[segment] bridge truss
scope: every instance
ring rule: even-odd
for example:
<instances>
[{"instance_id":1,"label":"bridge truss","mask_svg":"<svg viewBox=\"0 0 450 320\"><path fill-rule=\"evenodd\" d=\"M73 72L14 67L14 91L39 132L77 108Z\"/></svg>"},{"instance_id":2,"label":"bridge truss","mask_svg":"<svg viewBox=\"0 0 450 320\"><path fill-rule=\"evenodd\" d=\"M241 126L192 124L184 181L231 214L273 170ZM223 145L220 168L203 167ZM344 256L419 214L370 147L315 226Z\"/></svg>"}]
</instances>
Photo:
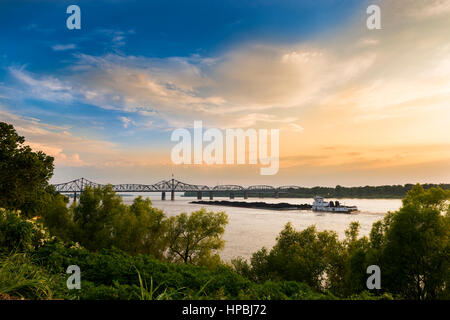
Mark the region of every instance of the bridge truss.
<instances>
[{"instance_id":1,"label":"bridge truss","mask_svg":"<svg viewBox=\"0 0 450 320\"><path fill-rule=\"evenodd\" d=\"M122 193L155 192L161 192L163 201L165 198L165 193L170 191L172 200L174 200L174 192L197 192L197 198L201 200L203 192L209 194L210 200L216 192L229 192L230 198L234 198L236 192L242 193L244 198L247 198L249 193L256 193L261 196L273 195L277 198L280 193L284 193L300 189L300 186L285 186L275 187L267 185L255 185L246 187L238 185L219 185L212 187L205 185L201 185L189 184L172 178L168 180L163 180L153 184L109 184L115 192ZM64 194L74 194L75 197L84 191L86 187L103 187L107 185L94 182L84 178L81 178L64 183L54 184L56 192Z\"/></svg>"}]
</instances>

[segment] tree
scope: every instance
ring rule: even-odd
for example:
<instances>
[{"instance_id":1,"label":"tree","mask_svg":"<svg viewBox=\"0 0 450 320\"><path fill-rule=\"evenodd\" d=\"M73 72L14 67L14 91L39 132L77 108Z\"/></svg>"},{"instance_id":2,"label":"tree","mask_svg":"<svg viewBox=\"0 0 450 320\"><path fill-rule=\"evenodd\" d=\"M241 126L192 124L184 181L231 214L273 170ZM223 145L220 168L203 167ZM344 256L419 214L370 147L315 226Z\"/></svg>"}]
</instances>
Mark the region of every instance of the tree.
<instances>
[{"instance_id":1,"label":"tree","mask_svg":"<svg viewBox=\"0 0 450 320\"><path fill-rule=\"evenodd\" d=\"M165 235L167 228L167 223L165 214L160 210L151 206L152 202L148 198L144 199L140 196L134 199L133 203L124 214L115 216L113 220L114 234L113 245L133 255L141 253L151 255L157 258L162 259L167 248L167 244Z\"/></svg>"},{"instance_id":2,"label":"tree","mask_svg":"<svg viewBox=\"0 0 450 320\"><path fill-rule=\"evenodd\" d=\"M331 286L329 279L332 273L342 269L339 265L343 263L339 260L342 254L342 245L339 241L336 233L331 231L326 231L318 232L314 226L309 227L301 231L296 231L289 222L278 236L276 244L268 254L265 249L261 250L254 254L251 260L252 272L255 274L251 277L261 282L267 280L277 279L278 280L297 281L305 283L318 290L326 289Z\"/></svg>"},{"instance_id":3,"label":"tree","mask_svg":"<svg viewBox=\"0 0 450 320\"><path fill-rule=\"evenodd\" d=\"M59 238L64 241L70 241L73 237L74 230L73 215L73 211L68 209L68 204L69 200L65 195L57 194L48 198L48 204L47 208L43 213L41 219L43 223L48 229L51 234Z\"/></svg>"},{"instance_id":4,"label":"tree","mask_svg":"<svg viewBox=\"0 0 450 320\"><path fill-rule=\"evenodd\" d=\"M114 192L111 185L96 188L86 187L80 197L79 204L72 207L75 230L74 240L78 242L90 250L97 251L103 248L108 248L112 246L114 242L114 222L117 218L125 215L127 211L127 207L123 202L121 197Z\"/></svg>"},{"instance_id":5,"label":"tree","mask_svg":"<svg viewBox=\"0 0 450 320\"><path fill-rule=\"evenodd\" d=\"M369 264L367 262L367 257L371 243L367 237L358 238L360 226L359 222L352 222L349 227L345 232L345 239L343 242L344 247L342 259L344 267L341 274L342 279L337 278L332 280L334 287L332 292L345 296L349 296L353 294L358 294L367 289L366 285L367 275L366 271Z\"/></svg>"},{"instance_id":6,"label":"tree","mask_svg":"<svg viewBox=\"0 0 450 320\"><path fill-rule=\"evenodd\" d=\"M24 137L18 135L13 126L0 121L0 207L10 209L21 210L22 214L27 217L35 216L43 212L46 205L45 197L51 190L47 189L49 180L53 174L53 158L46 155L42 152L33 152L29 146L24 145L25 141Z\"/></svg>"},{"instance_id":7,"label":"tree","mask_svg":"<svg viewBox=\"0 0 450 320\"><path fill-rule=\"evenodd\" d=\"M388 216L384 223L384 227L377 225L371 237L377 239L376 243L381 253L379 258L384 287L391 292L410 299L434 299L445 296L449 299L450 271L450 203L450 191L437 188L426 190L420 185L415 185L404 199L402 208Z\"/></svg>"},{"instance_id":8,"label":"tree","mask_svg":"<svg viewBox=\"0 0 450 320\"><path fill-rule=\"evenodd\" d=\"M44 222L53 234L66 241L73 241L78 242L87 249L97 251L106 248L116 247L132 255L143 254L152 255L157 258L162 259L167 248L166 236L167 220L164 213L160 210L152 207L150 200L137 197L131 206L124 204L122 198L114 192L111 185L103 187L86 187L80 197L79 203L74 203L69 210L63 202L65 198L60 198L52 203L52 207L43 218Z\"/></svg>"},{"instance_id":9,"label":"tree","mask_svg":"<svg viewBox=\"0 0 450 320\"><path fill-rule=\"evenodd\" d=\"M169 246L169 259L176 261L181 261L185 263L189 263L205 265L210 265L220 261L217 251L223 248L224 242L221 238L224 232L224 228L228 221L228 216L223 212L208 212L203 208L192 213L188 216L186 212L174 217L170 217L168 221L168 233L167 237Z\"/></svg>"}]
</instances>

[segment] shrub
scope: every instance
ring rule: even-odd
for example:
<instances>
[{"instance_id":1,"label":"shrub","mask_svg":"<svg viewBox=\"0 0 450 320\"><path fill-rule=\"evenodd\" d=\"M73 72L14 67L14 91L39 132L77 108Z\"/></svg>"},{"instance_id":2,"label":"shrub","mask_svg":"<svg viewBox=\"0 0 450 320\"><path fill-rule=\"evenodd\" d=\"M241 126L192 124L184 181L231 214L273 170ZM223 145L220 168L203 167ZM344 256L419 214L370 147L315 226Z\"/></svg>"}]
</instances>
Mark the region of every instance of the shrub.
<instances>
[{"instance_id":1,"label":"shrub","mask_svg":"<svg viewBox=\"0 0 450 320\"><path fill-rule=\"evenodd\" d=\"M35 249L45 244L50 239L48 234L41 224L33 220L25 220L20 215L20 211L13 211L2 209L0 209L0 249L9 252L14 251L23 252Z\"/></svg>"}]
</instances>

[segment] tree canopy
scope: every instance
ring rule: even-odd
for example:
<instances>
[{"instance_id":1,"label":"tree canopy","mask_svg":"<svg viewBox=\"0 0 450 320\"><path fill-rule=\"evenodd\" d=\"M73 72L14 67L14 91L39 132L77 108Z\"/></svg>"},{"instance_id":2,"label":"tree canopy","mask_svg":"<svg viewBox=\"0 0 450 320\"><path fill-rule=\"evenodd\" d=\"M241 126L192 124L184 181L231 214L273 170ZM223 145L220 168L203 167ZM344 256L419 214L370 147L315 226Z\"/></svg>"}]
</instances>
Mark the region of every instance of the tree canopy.
<instances>
[{"instance_id":1,"label":"tree canopy","mask_svg":"<svg viewBox=\"0 0 450 320\"><path fill-rule=\"evenodd\" d=\"M228 218L225 212L209 212L202 208L202 209L191 213L189 216L185 213L169 218L168 225L168 232L169 254L173 261L181 260L185 263L198 263L206 265L211 263L211 261L219 262L220 259L216 251L223 248L224 242L221 237L225 230L224 227L228 222Z\"/></svg>"},{"instance_id":2,"label":"tree canopy","mask_svg":"<svg viewBox=\"0 0 450 320\"><path fill-rule=\"evenodd\" d=\"M412 299L431 299L445 296L449 297L450 273L450 191L437 188L426 190L421 185L415 185L404 199L402 209L385 218L384 226L376 237L381 244L379 262L383 272L387 289L394 293L398 293L405 297Z\"/></svg>"},{"instance_id":3,"label":"tree canopy","mask_svg":"<svg viewBox=\"0 0 450 320\"><path fill-rule=\"evenodd\" d=\"M54 159L41 151L33 152L31 148L25 144L25 138L18 135L13 126L0 121L0 207L8 209L16 209L21 211L23 215L30 217L40 214L48 202L48 197L52 192L48 185L49 180L52 176L54 167L53 163Z\"/></svg>"}]
</instances>

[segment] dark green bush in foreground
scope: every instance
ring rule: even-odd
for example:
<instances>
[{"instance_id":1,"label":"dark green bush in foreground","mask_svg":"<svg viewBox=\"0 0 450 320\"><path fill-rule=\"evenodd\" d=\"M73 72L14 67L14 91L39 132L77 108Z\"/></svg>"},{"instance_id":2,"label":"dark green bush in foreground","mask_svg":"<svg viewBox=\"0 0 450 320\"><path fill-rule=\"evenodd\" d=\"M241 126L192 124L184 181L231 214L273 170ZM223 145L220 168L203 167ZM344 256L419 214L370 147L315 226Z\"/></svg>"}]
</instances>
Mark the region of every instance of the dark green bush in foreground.
<instances>
[{"instance_id":1,"label":"dark green bush in foreground","mask_svg":"<svg viewBox=\"0 0 450 320\"><path fill-rule=\"evenodd\" d=\"M173 299L325 299L334 297L312 292L310 288L306 285L294 282L268 282L260 284L251 281L238 274L229 267L220 265L213 269L209 269L188 264L175 264L161 261L146 255L131 256L118 249L105 249L98 253L92 253L84 249L67 247L57 241L36 250L33 255L33 260L39 264L46 265L49 271L55 274L64 274L66 266L74 264L80 266L82 273L82 288L78 293L80 299L142 299L141 290L143 286L147 292L152 291L152 298ZM143 280L141 285L139 279L139 274Z\"/></svg>"}]
</instances>

